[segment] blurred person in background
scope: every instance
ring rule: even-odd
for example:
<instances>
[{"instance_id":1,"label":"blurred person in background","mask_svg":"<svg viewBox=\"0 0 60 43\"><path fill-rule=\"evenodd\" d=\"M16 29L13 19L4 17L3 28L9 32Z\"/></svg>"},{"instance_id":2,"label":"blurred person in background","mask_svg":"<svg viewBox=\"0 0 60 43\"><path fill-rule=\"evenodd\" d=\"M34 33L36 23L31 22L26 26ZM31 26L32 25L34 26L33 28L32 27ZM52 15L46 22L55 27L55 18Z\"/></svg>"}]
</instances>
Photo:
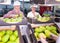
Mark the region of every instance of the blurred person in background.
<instances>
[{"instance_id":1,"label":"blurred person in background","mask_svg":"<svg viewBox=\"0 0 60 43\"><path fill-rule=\"evenodd\" d=\"M36 13L36 8L39 7L35 4L33 4L32 6L31 4L31 8L30 6L31 10L27 15L28 18L34 18L34 19L38 16L36 15L40 16L40 15L37 11Z\"/></svg>"},{"instance_id":2,"label":"blurred person in background","mask_svg":"<svg viewBox=\"0 0 60 43\"><path fill-rule=\"evenodd\" d=\"M43 12L43 16L47 15L50 16L52 15L52 13L49 8L48 6L47 9L47 10Z\"/></svg>"},{"instance_id":3,"label":"blurred person in background","mask_svg":"<svg viewBox=\"0 0 60 43\"><path fill-rule=\"evenodd\" d=\"M13 5L14 7L14 9L13 10L8 12L8 13L3 16L3 17L8 18L14 18L16 14L17 15L20 16L21 13L23 16L24 17L23 13L20 9L20 5L21 5L19 1L15 1Z\"/></svg>"}]
</instances>

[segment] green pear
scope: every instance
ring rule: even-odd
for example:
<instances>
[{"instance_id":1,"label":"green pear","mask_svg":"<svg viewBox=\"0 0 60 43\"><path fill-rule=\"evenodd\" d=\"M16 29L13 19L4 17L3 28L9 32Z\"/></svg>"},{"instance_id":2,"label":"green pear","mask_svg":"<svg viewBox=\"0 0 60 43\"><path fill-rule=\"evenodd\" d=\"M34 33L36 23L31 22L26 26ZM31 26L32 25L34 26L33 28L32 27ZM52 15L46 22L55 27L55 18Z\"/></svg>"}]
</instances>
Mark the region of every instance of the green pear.
<instances>
[{"instance_id":1,"label":"green pear","mask_svg":"<svg viewBox=\"0 0 60 43\"><path fill-rule=\"evenodd\" d=\"M12 30L7 30L6 33L7 34L11 35L13 32Z\"/></svg>"},{"instance_id":2,"label":"green pear","mask_svg":"<svg viewBox=\"0 0 60 43\"><path fill-rule=\"evenodd\" d=\"M42 37L46 39L46 37L44 33L40 33L39 36L40 39Z\"/></svg>"},{"instance_id":3,"label":"green pear","mask_svg":"<svg viewBox=\"0 0 60 43\"><path fill-rule=\"evenodd\" d=\"M45 34L47 38L50 38L51 32L49 30L45 30Z\"/></svg>"},{"instance_id":4,"label":"green pear","mask_svg":"<svg viewBox=\"0 0 60 43\"><path fill-rule=\"evenodd\" d=\"M4 42L4 43L8 41L9 39L9 35L6 35L2 37L2 42Z\"/></svg>"},{"instance_id":5,"label":"green pear","mask_svg":"<svg viewBox=\"0 0 60 43\"><path fill-rule=\"evenodd\" d=\"M35 28L35 32L40 32L39 28Z\"/></svg>"},{"instance_id":6,"label":"green pear","mask_svg":"<svg viewBox=\"0 0 60 43\"><path fill-rule=\"evenodd\" d=\"M19 36L16 40L16 43L19 43Z\"/></svg>"},{"instance_id":7,"label":"green pear","mask_svg":"<svg viewBox=\"0 0 60 43\"><path fill-rule=\"evenodd\" d=\"M10 41L15 41L16 40L16 36L14 34L10 36Z\"/></svg>"},{"instance_id":8,"label":"green pear","mask_svg":"<svg viewBox=\"0 0 60 43\"><path fill-rule=\"evenodd\" d=\"M20 13L20 17L23 17L22 13L21 15Z\"/></svg>"},{"instance_id":9,"label":"green pear","mask_svg":"<svg viewBox=\"0 0 60 43\"><path fill-rule=\"evenodd\" d=\"M7 19L9 20L6 20L6 22L11 22L11 19Z\"/></svg>"},{"instance_id":10,"label":"green pear","mask_svg":"<svg viewBox=\"0 0 60 43\"><path fill-rule=\"evenodd\" d=\"M42 29L40 30L44 31L46 30L45 26L40 26L39 29Z\"/></svg>"},{"instance_id":11,"label":"green pear","mask_svg":"<svg viewBox=\"0 0 60 43\"><path fill-rule=\"evenodd\" d=\"M16 22L16 19L12 18L11 21L12 22Z\"/></svg>"},{"instance_id":12,"label":"green pear","mask_svg":"<svg viewBox=\"0 0 60 43\"><path fill-rule=\"evenodd\" d=\"M51 26L51 29L56 31L57 30L55 26Z\"/></svg>"},{"instance_id":13,"label":"green pear","mask_svg":"<svg viewBox=\"0 0 60 43\"><path fill-rule=\"evenodd\" d=\"M13 43L10 41L6 42L9 43Z\"/></svg>"},{"instance_id":14,"label":"green pear","mask_svg":"<svg viewBox=\"0 0 60 43\"><path fill-rule=\"evenodd\" d=\"M17 43L14 41L9 41L6 43Z\"/></svg>"},{"instance_id":15,"label":"green pear","mask_svg":"<svg viewBox=\"0 0 60 43\"><path fill-rule=\"evenodd\" d=\"M5 42L0 42L0 43L4 43Z\"/></svg>"},{"instance_id":16,"label":"green pear","mask_svg":"<svg viewBox=\"0 0 60 43\"><path fill-rule=\"evenodd\" d=\"M46 26L46 29L50 31L52 30L50 26Z\"/></svg>"},{"instance_id":17,"label":"green pear","mask_svg":"<svg viewBox=\"0 0 60 43\"><path fill-rule=\"evenodd\" d=\"M51 32L56 35L58 35L57 31L53 30Z\"/></svg>"},{"instance_id":18,"label":"green pear","mask_svg":"<svg viewBox=\"0 0 60 43\"><path fill-rule=\"evenodd\" d=\"M0 40L1 42L2 38L0 35Z\"/></svg>"},{"instance_id":19,"label":"green pear","mask_svg":"<svg viewBox=\"0 0 60 43\"><path fill-rule=\"evenodd\" d=\"M18 36L18 31L16 31L18 30L14 31L14 34L17 38Z\"/></svg>"},{"instance_id":20,"label":"green pear","mask_svg":"<svg viewBox=\"0 0 60 43\"><path fill-rule=\"evenodd\" d=\"M35 32L34 34L37 40L40 38L38 37L39 35L39 33Z\"/></svg>"},{"instance_id":21,"label":"green pear","mask_svg":"<svg viewBox=\"0 0 60 43\"><path fill-rule=\"evenodd\" d=\"M2 37L5 33L5 31L0 31L0 36Z\"/></svg>"}]
</instances>

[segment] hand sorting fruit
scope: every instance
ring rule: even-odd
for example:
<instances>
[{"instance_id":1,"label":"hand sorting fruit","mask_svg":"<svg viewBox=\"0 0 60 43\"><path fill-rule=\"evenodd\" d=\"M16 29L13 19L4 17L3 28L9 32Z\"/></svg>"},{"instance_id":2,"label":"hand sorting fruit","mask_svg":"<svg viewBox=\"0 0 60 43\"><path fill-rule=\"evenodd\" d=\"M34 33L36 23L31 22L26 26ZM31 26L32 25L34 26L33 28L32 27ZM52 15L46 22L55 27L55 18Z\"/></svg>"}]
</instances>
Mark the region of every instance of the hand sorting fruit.
<instances>
[{"instance_id":1,"label":"hand sorting fruit","mask_svg":"<svg viewBox=\"0 0 60 43\"><path fill-rule=\"evenodd\" d=\"M22 14L20 14L19 18L18 15L13 15L12 14L13 18L3 18L3 21L9 23L13 23L18 22L16 23L21 22L22 22L23 16L22 18Z\"/></svg>"}]
</instances>

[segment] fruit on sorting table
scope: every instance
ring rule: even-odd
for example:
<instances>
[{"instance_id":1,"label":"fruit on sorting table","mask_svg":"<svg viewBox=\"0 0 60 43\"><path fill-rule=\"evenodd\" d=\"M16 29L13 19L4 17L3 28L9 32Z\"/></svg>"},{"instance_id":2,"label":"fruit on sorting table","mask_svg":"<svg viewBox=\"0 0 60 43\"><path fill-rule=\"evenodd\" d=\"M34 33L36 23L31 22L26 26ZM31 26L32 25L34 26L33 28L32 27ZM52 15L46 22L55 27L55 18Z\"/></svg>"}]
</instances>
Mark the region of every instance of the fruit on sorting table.
<instances>
[{"instance_id":1,"label":"fruit on sorting table","mask_svg":"<svg viewBox=\"0 0 60 43\"><path fill-rule=\"evenodd\" d=\"M0 36L3 36L5 33L5 31L0 31Z\"/></svg>"},{"instance_id":2,"label":"fruit on sorting table","mask_svg":"<svg viewBox=\"0 0 60 43\"><path fill-rule=\"evenodd\" d=\"M35 32L41 32L43 31L38 28L37 29L36 27Z\"/></svg>"},{"instance_id":3,"label":"fruit on sorting table","mask_svg":"<svg viewBox=\"0 0 60 43\"><path fill-rule=\"evenodd\" d=\"M4 18L3 21L6 22L22 22L22 17L17 17L19 18Z\"/></svg>"},{"instance_id":4,"label":"fruit on sorting table","mask_svg":"<svg viewBox=\"0 0 60 43\"><path fill-rule=\"evenodd\" d=\"M2 20L6 21L10 18L5 18Z\"/></svg>"},{"instance_id":5,"label":"fruit on sorting table","mask_svg":"<svg viewBox=\"0 0 60 43\"><path fill-rule=\"evenodd\" d=\"M52 33L48 30L45 30L45 34L47 38L48 37L49 38L51 34Z\"/></svg>"},{"instance_id":6,"label":"fruit on sorting table","mask_svg":"<svg viewBox=\"0 0 60 43\"><path fill-rule=\"evenodd\" d=\"M5 42L0 42L0 43L4 43Z\"/></svg>"},{"instance_id":7,"label":"fruit on sorting table","mask_svg":"<svg viewBox=\"0 0 60 43\"><path fill-rule=\"evenodd\" d=\"M0 35L0 42L2 38Z\"/></svg>"},{"instance_id":8,"label":"fruit on sorting table","mask_svg":"<svg viewBox=\"0 0 60 43\"><path fill-rule=\"evenodd\" d=\"M57 28L55 26L51 25L50 26L48 25L44 26L40 26L34 29L34 34L37 40L40 39L40 35L41 36L45 38L50 38L52 32L53 34L58 36Z\"/></svg>"},{"instance_id":9,"label":"fruit on sorting table","mask_svg":"<svg viewBox=\"0 0 60 43\"><path fill-rule=\"evenodd\" d=\"M19 43L19 38L17 38L16 41L16 43Z\"/></svg>"},{"instance_id":10,"label":"fruit on sorting table","mask_svg":"<svg viewBox=\"0 0 60 43\"><path fill-rule=\"evenodd\" d=\"M1 30L0 33L1 34L0 37L0 43L19 43L18 31L16 30Z\"/></svg>"},{"instance_id":11,"label":"fruit on sorting table","mask_svg":"<svg viewBox=\"0 0 60 43\"><path fill-rule=\"evenodd\" d=\"M35 32L37 33L34 33L34 34L37 40L39 37L38 38L39 34L40 33Z\"/></svg>"},{"instance_id":12,"label":"fruit on sorting table","mask_svg":"<svg viewBox=\"0 0 60 43\"><path fill-rule=\"evenodd\" d=\"M52 30L50 26L46 26L46 29L50 31Z\"/></svg>"},{"instance_id":13,"label":"fruit on sorting table","mask_svg":"<svg viewBox=\"0 0 60 43\"><path fill-rule=\"evenodd\" d=\"M53 30L51 32L56 35L58 35L57 31Z\"/></svg>"},{"instance_id":14,"label":"fruit on sorting table","mask_svg":"<svg viewBox=\"0 0 60 43\"><path fill-rule=\"evenodd\" d=\"M14 31L14 34L17 38L18 36L18 31Z\"/></svg>"},{"instance_id":15,"label":"fruit on sorting table","mask_svg":"<svg viewBox=\"0 0 60 43\"><path fill-rule=\"evenodd\" d=\"M3 21L6 22L22 22L22 19L23 17L21 13L19 17L18 18L18 14L13 16L16 16L13 18L4 18Z\"/></svg>"},{"instance_id":16,"label":"fruit on sorting table","mask_svg":"<svg viewBox=\"0 0 60 43\"><path fill-rule=\"evenodd\" d=\"M51 29L56 31L56 27L55 26L51 26Z\"/></svg>"},{"instance_id":17,"label":"fruit on sorting table","mask_svg":"<svg viewBox=\"0 0 60 43\"><path fill-rule=\"evenodd\" d=\"M9 39L9 35L4 35L2 38L2 42L7 42Z\"/></svg>"},{"instance_id":18,"label":"fruit on sorting table","mask_svg":"<svg viewBox=\"0 0 60 43\"><path fill-rule=\"evenodd\" d=\"M12 43L12 41L8 41L7 43Z\"/></svg>"},{"instance_id":19,"label":"fruit on sorting table","mask_svg":"<svg viewBox=\"0 0 60 43\"><path fill-rule=\"evenodd\" d=\"M43 14L44 16L49 17L50 17L50 14Z\"/></svg>"},{"instance_id":20,"label":"fruit on sorting table","mask_svg":"<svg viewBox=\"0 0 60 43\"><path fill-rule=\"evenodd\" d=\"M50 20L50 17L40 17L36 19L41 22L46 22Z\"/></svg>"},{"instance_id":21,"label":"fruit on sorting table","mask_svg":"<svg viewBox=\"0 0 60 43\"><path fill-rule=\"evenodd\" d=\"M39 29L43 31L47 30L46 29L44 26L40 26Z\"/></svg>"},{"instance_id":22,"label":"fruit on sorting table","mask_svg":"<svg viewBox=\"0 0 60 43\"><path fill-rule=\"evenodd\" d=\"M23 16L23 14L20 14L21 19Z\"/></svg>"},{"instance_id":23,"label":"fruit on sorting table","mask_svg":"<svg viewBox=\"0 0 60 43\"><path fill-rule=\"evenodd\" d=\"M10 41L15 41L16 40L16 36L15 35L11 35L10 37Z\"/></svg>"},{"instance_id":24,"label":"fruit on sorting table","mask_svg":"<svg viewBox=\"0 0 60 43\"><path fill-rule=\"evenodd\" d=\"M40 33L39 36L39 38L42 37L46 39L46 37L44 33Z\"/></svg>"},{"instance_id":25,"label":"fruit on sorting table","mask_svg":"<svg viewBox=\"0 0 60 43\"><path fill-rule=\"evenodd\" d=\"M6 43L15 43L17 42L9 41Z\"/></svg>"},{"instance_id":26,"label":"fruit on sorting table","mask_svg":"<svg viewBox=\"0 0 60 43\"><path fill-rule=\"evenodd\" d=\"M7 34L11 35L13 32L11 30L7 30L6 33Z\"/></svg>"}]
</instances>

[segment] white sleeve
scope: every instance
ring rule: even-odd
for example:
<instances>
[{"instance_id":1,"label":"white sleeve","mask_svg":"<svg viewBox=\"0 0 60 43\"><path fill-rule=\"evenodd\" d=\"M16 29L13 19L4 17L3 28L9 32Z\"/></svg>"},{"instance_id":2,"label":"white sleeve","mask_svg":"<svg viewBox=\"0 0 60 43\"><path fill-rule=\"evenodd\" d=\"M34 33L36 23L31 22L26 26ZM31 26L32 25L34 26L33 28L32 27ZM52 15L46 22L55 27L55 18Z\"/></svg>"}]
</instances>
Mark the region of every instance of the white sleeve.
<instances>
[{"instance_id":1,"label":"white sleeve","mask_svg":"<svg viewBox=\"0 0 60 43\"><path fill-rule=\"evenodd\" d=\"M30 14L28 12L27 17L30 17Z\"/></svg>"}]
</instances>

